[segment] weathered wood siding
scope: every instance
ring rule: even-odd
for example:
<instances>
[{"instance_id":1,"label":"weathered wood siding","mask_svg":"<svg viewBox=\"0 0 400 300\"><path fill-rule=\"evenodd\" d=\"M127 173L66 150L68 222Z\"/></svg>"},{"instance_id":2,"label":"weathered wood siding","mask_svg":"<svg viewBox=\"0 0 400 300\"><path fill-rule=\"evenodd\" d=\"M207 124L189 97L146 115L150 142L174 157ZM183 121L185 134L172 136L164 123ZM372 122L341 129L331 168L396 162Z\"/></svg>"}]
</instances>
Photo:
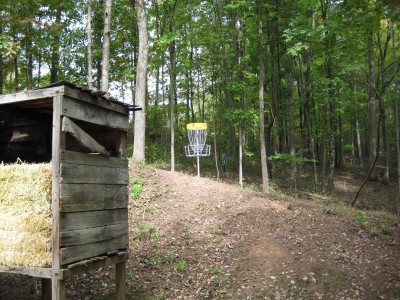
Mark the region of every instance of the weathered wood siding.
<instances>
[{"instance_id":1,"label":"weathered wood siding","mask_svg":"<svg viewBox=\"0 0 400 300\"><path fill-rule=\"evenodd\" d=\"M125 139L128 123L128 114L122 114L119 108L114 106L110 109L96 103L91 103L89 97L83 101L69 97L64 97L61 107L61 118L68 117L86 133L113 155L109 157L101 154L93 154L87 149L83 149L80 144L69 137L70 133L66 132L66 142L65 149L60 152L60 199L59 212L60 248L59 252L61 265L67 265L78 261L128 248L128 159L121 157L120 144Z\"/></svg>"}]
</instances>

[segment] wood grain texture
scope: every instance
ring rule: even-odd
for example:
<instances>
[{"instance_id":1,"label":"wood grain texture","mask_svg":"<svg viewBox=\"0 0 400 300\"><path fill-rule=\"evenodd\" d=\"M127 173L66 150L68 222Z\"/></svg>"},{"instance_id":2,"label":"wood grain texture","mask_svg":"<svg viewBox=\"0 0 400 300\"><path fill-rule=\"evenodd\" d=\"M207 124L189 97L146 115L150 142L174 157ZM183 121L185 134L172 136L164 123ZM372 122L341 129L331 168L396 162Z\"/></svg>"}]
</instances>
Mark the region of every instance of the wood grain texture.
<instances>
[{"instance_id":1,"label":"wood grain texture","mask_svg":"<svg viewBox=\"0 0 400 300\"><path fill-rule=\"evenodd\" d=\"M66 97L62 104L62 115L65 116L90 123L105 126L111 128L116 128L127 132L128 126L128 115L117 112L113 110L108 109L104 107L95 105L87 102L83 102L79 100L68 97Z\"/></svg>"},{"instance_id":2,"label":"wood grain texture","mask_svg":"<svg viewBox=\"0 0 400 300\"><path fill-rule=\"evenodd\" d=\"M124 236L128 234L128 222L121 223L105 226L96 227L92 228L77 230L65 231L60 233L60 246L64 247L87 244L106 240L119 237Z\"/></svg>"},{"instance_id":3,"label":"wood grain texture","mask_svg":"<svg viewBox=\"0 0 400 300\"><path fill-rule=\"evenodd\" d=\"M110 209L126 208L128 204L128 189L126 185L115 185L93 184L61 184L60 209L61 212L73 212Z\"/></svg>"},{"instance_id":4,"label":"wood grain texture","mask_svg":"<svg viewBox=\"0 0 400 300\"><path fill-rule=\"evenodd\" d=\"M111 157L105 157L100 155L94 154L83 153L71 151L67 151L63 150L65 151L61 151L61 156L60 158L61 162L65 162L69 163L85 165L100 166L120 168L128 169L128 160L123 158Z\"/></svg>"},{"instance_id":5,"label":"wood grain texture","mask_svg":"<svg viewBox=\"0 0 400 300\"><path fill-rule=\"evenodd\" d=\"M122 209L104 210L83 212L63 213L60 214L60 231L63 232L73 230L87 229L90 228L104 226L121 223L124 223L128 221L128 208Z\"/></svg>"},{"instance_id":6,"label":"wood grain texture","mask_svg":"<svg viewBox=\"0 0 400 300\"><path fill-rule=\"evenodd\" d=\"M61 163L60 172L61 176L60 181L62 183L77 183L106 184L128 184L128 170L124 168L105 167L99 166L84 165L76 164L65 163Z\"/></svg>"},{"instance_id":7,"label":"wood grain texture","mask_svg":"<svg viewBox=\"0 0 400 300\"><path fill-rule=\"evenodd\" d=\"M80 144L94 153L98 153L103 155L107 157L111 156L110 155L106 148L104 147L96 141L93 137L88 134L77 125L70 119L69 118L64 116L63 118L62 125L62 131L66 132L72 135Z\"/></svg>"},{"instance_id":8,"label":"wood grain texture","mask_svg":"<svg viewBox=\"0 0 400 300\"><path fill-rule=\"evenodd\" d=\"M120 237L103 241L87 244L68 247L60 249L60 254L61 264L65 265L85 259L108 253L112 251L119 250L127 249L129 244L128 239L128 235Z\"/></svg>"}]
</instances>

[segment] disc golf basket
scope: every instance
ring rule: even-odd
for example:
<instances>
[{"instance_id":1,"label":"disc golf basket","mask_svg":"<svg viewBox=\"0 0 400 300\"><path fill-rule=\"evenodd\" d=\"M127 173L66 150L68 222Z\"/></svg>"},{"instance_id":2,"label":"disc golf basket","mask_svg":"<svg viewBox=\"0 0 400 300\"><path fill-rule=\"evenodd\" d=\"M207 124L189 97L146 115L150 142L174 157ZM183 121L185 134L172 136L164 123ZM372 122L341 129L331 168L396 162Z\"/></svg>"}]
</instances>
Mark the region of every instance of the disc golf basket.
<instances>
[{"instance_id":1,"label":"disc golf basket","mask_svg":"<svg viewBox=\"0 0 400 300\"><path fill-rule=\"evenodd\" d=\"M188 123L187 126L187 132L190 144L190 145L185 146L185 153L187 157L197 157L197 177L200 177L200 156L210 156L211 145L205 144L207 136L207 123Z\"/></svg>"}]
</instances>

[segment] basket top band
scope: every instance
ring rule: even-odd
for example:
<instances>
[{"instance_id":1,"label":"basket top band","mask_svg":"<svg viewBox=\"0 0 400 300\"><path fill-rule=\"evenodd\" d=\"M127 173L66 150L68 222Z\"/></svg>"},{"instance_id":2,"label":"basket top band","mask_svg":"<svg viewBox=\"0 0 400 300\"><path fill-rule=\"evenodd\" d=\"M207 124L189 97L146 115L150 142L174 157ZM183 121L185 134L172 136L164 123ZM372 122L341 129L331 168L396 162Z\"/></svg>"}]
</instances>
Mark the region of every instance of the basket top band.
<instances>
[{"instance_id":1,"label":"basket top band","mask_svg":"<svg viewBox=\"0 0 400 300\"><path fill-rule=\"evenodd\" d=\"M186 127L188 131L189 130L202 130L207 129L207 123L188 123Z\"/></svg>"}]
</instances>

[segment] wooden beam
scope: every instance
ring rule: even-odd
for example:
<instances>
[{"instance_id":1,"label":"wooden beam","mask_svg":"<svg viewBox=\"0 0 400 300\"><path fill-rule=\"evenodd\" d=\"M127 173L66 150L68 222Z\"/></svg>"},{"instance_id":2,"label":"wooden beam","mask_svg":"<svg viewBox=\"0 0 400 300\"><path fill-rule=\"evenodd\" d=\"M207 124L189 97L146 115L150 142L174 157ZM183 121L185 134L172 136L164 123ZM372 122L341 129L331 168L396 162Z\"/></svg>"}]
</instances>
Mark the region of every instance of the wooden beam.
<instances>
[{"instance_id":1,"label":"wooden beam","mask_svg":"<svg viewBox=\"0 0 400 300\"><path fill-rule=\"evenodd\" d=\"M115 255L111 256L100 256L87 260L82 261L78 263L69 265L68 268L63 270L64 274L64 277L67 277L75 275L79 275L83 273L101 268L107 267L112 265L127 261L128 257L128 252L120 252Z\"/></svg>"},{"instance_id":2,"label":"wooden beam","mask_svg":"<svg viewBox=\"0 0 400 300\"><path fill-rule=\"evenodd\" d=\"M61 183L68 183L91 184L117 184L128 185L129 181L129 177L128 170L124 168L103 167L99 166L83 165L77 164L61 163Z\"/></svg>"},{"instance_id":3,"label":"wooden beam","mask_svg":"<svg viewBox=\"0 0 400 300\"><path fill-rule=\"evenodd\" d=\"M80 144L87 148L91 151L95 153L99 153L108 157L110 156L109 152L101 145L94 139L77 125L70 119L69 118L64 116L63 119L62 127L62 131L70 133Z\"/></svg>"},{"instance_id":4,"label":"wooden beam","mask_svg":"<svg viewBox=\"0 0 400 300\"><path fill-rule=\"evenodd\" d=\"M58 87L51 88L36 90L29 90L17 93L0 95L0 105L5 104L11 103L31 101L33 100L49 98L56 97L64 94L64 86L60 86Z\"/></svg>"},{"instance_id":5,"label":"wooden beam","mask_svg":"<svg viewBox=\"0 0 400 300\"><path fill-rule=\"evenodd\" d=\"M78 91L78 90L67 86L63 86L63 91L65 95L79 100L103 107L110 110L121 113L127 116L129 115L128 107L126 104L120 103L116 103L112 101L104 99L100 97L94 96L88 93Z\"/></svg>"},{"instance_id":6,"label":"wooden beam","mask_svg":"<svg viewBox=\"0 0 400 300\"><path fill-rule=\"evenodd\" d=\"M77 230L65 231L60 233L60 241L61 247L65 247L86 244L103 241L106 240L126 235L128 232L128 222L123 222L125 223L120 223L97 227L85 229Z\"/></svg>"},{"instance_id":7,"label":"wooden beam","mask_svg":"<svg viewBox=\"0 0 400 300\"><path fill-rule=\"evenodd\" d=\"M82 165L102 166L106 167L123 168L128 169L128 160L123 158L111 157L105 157L100 155L84 153L79 152L69 151L62 150L60 159L62 163L68 163Z\"/></svg>"},{"instance_id":8,"label":"wooden beam","mask_svg":"<svg viewBox=\"0 0 400 300\"><path fill-rule=\"evenodd\" d=\"M119 300L125 300L126 290L126 261L119 263L117 263L115 268L116 282L116 299Z\"/></svg>"},{"instance_id":9,"label":"wooden beam","mask_svg":"<svg viewBox=\"0 0 400 300\"><path fill-rule=\"evenodd\" d=\"M125 114L108 109L102 106L98 106L94 104L83 101L82 102L80 98L76 99L68 97L65 97L62 106L62 115L77 120L79 120L94 124L105 126L111 128L116 128L126 132L128 129L128 113Z\"/></svg>"},{"instance_id":10,"label":"wooden beam","mask_svg":"<svg viewBox=\"0 0 400 300\"><path fill-rule=\"evenodd\" d=\"M52 270L59 270L61 265L60 262L60 215L59 211L60 199L60 188L59 184L60 180L60 150L65 148L65 134L62 130L61 111L61 104L63 100L63 96L54 96L53 109L52 156L52 213L53 217L52 232ZM55 276L51 276L51 280L52 300L64 300L66 293L64 280L61 278L56 278Z\"/></svg>"},{"instance_id":11,"label":"wooden beam","mask_svg":"<svg viewBox=\"0 0 400 300\"><path fill-rule=\"evenodd\" d=\"M17 266L13 267L0 266L0 273L10 273L17 274L26 275L39 278L48 278L46 279L55 278L62 279L62 274L63 273L58 270L54 270L50 268L27 267L21 267Z\"/></svg>"}]
</instances>

